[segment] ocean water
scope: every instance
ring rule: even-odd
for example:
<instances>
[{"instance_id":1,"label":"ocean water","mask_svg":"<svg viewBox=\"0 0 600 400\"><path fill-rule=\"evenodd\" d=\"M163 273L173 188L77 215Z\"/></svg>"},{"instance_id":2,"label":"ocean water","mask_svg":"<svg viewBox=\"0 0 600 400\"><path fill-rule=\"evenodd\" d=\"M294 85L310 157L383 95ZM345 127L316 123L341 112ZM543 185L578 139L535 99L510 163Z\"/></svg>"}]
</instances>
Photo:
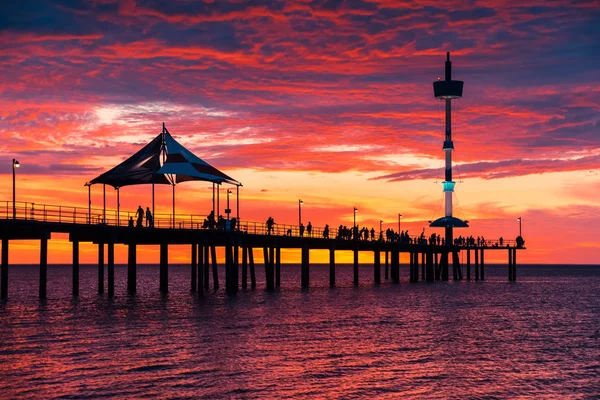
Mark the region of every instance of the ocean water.
<instances>
[{"instance_id":1,"label":"ocean water","mask_svg":"<svg viewBox=\"0 0 600 400\"><path fill-rule=\"evenodd\" d=\"M37 300L38 267L32 266L11 266L9 300L0 304L0 398L240 398L397 399L556 398L563 399L600 398L600 266L518 266L518 283L507 283L505 266L486 266L486 282L407 283L408 268L402 266L403 283L374 285L372 267L361 266L359 287L352 286L352 266L337 267L338 288L328 288L328 267L311 265L311 289L301 290L299 266L282 266L282 287L272 293L264 290L264 270L257 265L258 288L229 296L222 290L208 292L203 299L190 292L189 266L170 266L170 294L162 296L158 291L158 266L138 266L138 295L131 297L126 294L126 266L116 266L115 298L97 295L95 266L81 266L80 299L71 299L71 266L49 266L47 301Z\"/></svg>"}]
</instances>

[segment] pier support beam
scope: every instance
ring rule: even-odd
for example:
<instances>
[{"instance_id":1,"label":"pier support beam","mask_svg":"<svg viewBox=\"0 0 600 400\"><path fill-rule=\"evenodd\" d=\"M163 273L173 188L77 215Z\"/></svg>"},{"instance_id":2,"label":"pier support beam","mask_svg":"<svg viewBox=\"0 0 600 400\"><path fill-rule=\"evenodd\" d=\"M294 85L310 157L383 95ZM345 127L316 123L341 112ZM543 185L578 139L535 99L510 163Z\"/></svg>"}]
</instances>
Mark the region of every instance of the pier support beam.
<instances>
[{"instance_id":1,"label":"pier support beam","mask_svg":"<svg viewBox=\"0 0 600 400\"><path fill-rule=\"evenodd\" d=\"M197 290L199 296L203 296L204 292L204 249L202 244L198 243L193 246L197 246L197 263L196 261L197 267Z\"/></svg>"},{"instance_id":2,"label":"pier support beam","mask_svg":"<svg viewBox=\"0 0 600 400\"><path fill-rule=\"evenodd\" d=\"M281 277L281 249L278 245L275 250L275 285L276 287L280 287Z\"/></svg>"},{"instance_id":3,"label":"pier support beam","mask_svg":"<svg viewBox=\"0 0 600 400\"><path fill-rule=\"evenodd\" d=\"M380 284L381 282L381 268L380 255L380 251L378 247L374 252L374 280L375 284Z\"/></svg>"},{"instance_id":4,"label":"pier support beam","mask_svg":"<svg viewBox=\"0 0 600 400\"><path fill-rule=\"evenodd\" d=\"M332 247L329 250L329 262L330 282L330 287L334 287L335 285L336 280L335 261L335 249L336 248Z\"/></svg>"},{"instance_id":5,"label":"pier support beam","mask_svg":"<svg viewBox=\"0 0 600 400\"><path fill-rule=\"evenodd\" d=\"M399 283L400 281L400 270L399 266L400 262L400 254L397 249L394 249L390 251L391 265L390 264L391 271L390 269L391 276L393 283Z\"/></svg>"},{"instance_id":6,"label":"pier support beam","mask_svg":"<svg viewBox=\"0 0 600 400\"><path fill-rule=\"evenodd\" d=\"M517 250L515 247L513 250L513 274L512 272L513 281L516 281L517 279L516 274L517 276L517 268L516 270L517 262L516 260L517 256Z\"/></svg>"},{"instance_id":7,"label":"pier support beam","mask_svg":"<svg viewBox=\"0 0 600 400\"><path fill-rule=\"evenodd\" d=\"M388 270L389 268L389 253L386 249L385 254L385 269L384 276L385 280L388 280L389 278Z\"/></svg>"},{"instance_id":8,"label":"pier support beam","mask_svg":"<svg viewBox=\"0 0 600 400\"><path fill-rule=\"evenodd\" d=\"M128 243L128 259L127 286L127 290L129 294L135 294L136 292L137 265L137 251L135 243Z\"/></svg>"},{"instance_id":9,"label":"pier support beam","mask_svg":"<svg viewBox=\"0 0 600 400\"><path fill-rule=\"evenodd\" d=\"M358 286L359 282L359 263L358 258L359 256L358 249L355 247L353 251L354 258L353 269L353 282L355 286Z\"/></svg>"},{"instance_id":10,"label":"pier support beam","mask_svg":"<svg viewBox=\"0 0 600 400\"><path fill-rule=\"evenodd\" d=\"M197 286L197 252L198 246L196 243L192 243L191 248L191 291L195 293Z\"/></svg>"},{"instance_id":11,"label":"pier support beam","mask_svg":"<svg viewBox=\"0 0 600 400\"><path fill-rule=\"evenodd\" d=\"M160 244L160 292L164 294L168 293L168 244L164 242Z\"/></svg>"},{"instance_id":12,"label":"pier support beam","mask_svg":"<svg viewBox=\"0 0 600 400\"><path fill-rule=\"evenodd\" d=\"M462 273L458 251L453 251L452 253L453 267L453 273L454 277L453 279L457 281L461 281L462 279Z\"/></svg>"},{"instance_id":13,"label":"pier support beam","mask_svg":"<svg viewBox=\"0 0 600 400\"><path fill-rule=\"evenodd\" d=\"M301 284L302 288L308 288L310 283L310 266L309 253L309 249L306 245L302 247L301 264Z\"/></svg>"},{"instance_id":14,"label":"pier support beam","mask_svg":"<svg viewBox=\"0 0 600 400\"><path fill-rule=\"evenodd\" d=\"M216 290L220 289L219 288L219 284L218 269L216 253L216 249L214 245L212 245L211 247L210 245L210 250L212 263L213 283L213 288Z\"/></svg>"},{"instance_id":15,"label":"pier support beam","mask_svg":"<svg viewBox=\"0 0 600 400\"><path fill-rule=\"evenodd\" d=\"M426 252L426 281L429 282L433 282L435 281L434 272L434 264L433 257L434 259L434 254L432 250Z\"/></svg>"},{"instance_id":16,"label":"pier support beam","mask_svg":"<svg viewBox=\"0 0 600 400\"><path fill-rule=\"evenodd\" d=\"M233 255L233 271L232 269L233 275L232 288L236 293L239 289L239 246L237 240L234 242Z\"/></svg>"},{"instance_id":17,"label":"pier support beam","mask_svg":"<svg viewBox=\"0 0 600 400\"><path fill-rule=\"evenodd\" d=\"M104 244L102 243L98 243L98 294L103 295L104 293Z\"/></svg>"},{"instance_id":18,"label":"pier support beam","mask_svg":"<svg viewBox=\"0 0 600 400\"><path fill-rule=\"evenodd\" d=\"M47 238L42 238L40 242L40 263L39 286L39 298L44 300L47 296L47 250L48 242Z\"/></svg>"},{"instance_id":19,"label":"pier support beam","mask_svg":"<svg viewBox=\"0 0 600 400\"><path fill-rule=\"evenodd\" d=\"M113 298L114 294L114 243L110 241L107 245L108 267L108 272L107 276L108 282L108 296Z\"/></svg>"},{"instance_id":20,"label":"pier support beam","mask_svg":"<svg viewBox=\"0 0 600 400\"><path fill-rule=\"evenodd\" d=\"M78 297L79 295L79 241L73 241L72 244L72 291L73 297Z\"/></svg>"},{"instance_id":21,"label":"pier support beam","mask_svg":"<svg viewBox=\"0 0 600 400\"><path fill-rule=\"evenodd\" d=\"M479 250L480 249L476 248L474 250L475 260L474 258L475 276L475 280L478 281L480 280L479 258Z\"/></svg>"},{"instance_id":22,"label":"pier support beam","mask_svg":"<svg viewBox=\"0 0 600 400\"><path fill-rule=\"evenodd\" d=\"M480 269L480 276L481 280L485 280L485 271L484 254L484 250L482 247L481 252L481 257L480 264L481 262Z\"/></svg>"},{"instance_id":23,"label":"pier support beam","mask_svg":"<svg viewBox=\"0 0 600 400\"><path fill-rule=\"evenodd\" d=\"M441 268L441 280L444 281L448 281L449 279L449 267L450 259L449 250L444 249L441 260L440 264Z\"/></svg>"},{"instance_id":24,"label":"pier support beam","mask_svg":"<svg viewBox=\"0 0 600 400\"><path fill-rule=\"evenodd\" d=\"M203 279L204 286L204 290L207 291L209 290L209 282L210 278L209 274L210 270L209 247L207 243L205 242L203 246L204 255L203 258L203 265L204 281Z\"/></svg>"},{"instance_id":25,"label":"pier support beam","mask_svg":"<svg viewBox=\"0 0 600 400\"><path fill-rule=\"evenodd\" d=\"M247 246L244 245L242 248L242 289L246 289L247 288L248 274L248 250Z\"/></svg>"},{"instance_id":26,"label":"pier support beam","mask_svg":"<svg viewBox=\"0 0 600 400\"><path fill-rule=\"evenodd\" d=\"M470 249L467 249L466 252L467 259L466 264L466 272L467 276L466 278L469 282L471 279L471 262L470 257L471 253Z\"/></svg>"},{"instance_id":27,"label":"pier support beam","mask_svg":"<svg viewBox=\"0 0 600 400\"><path fill-rule=\"evenodd\" d=\"M9 262L8 264L9 256L8 258L9 250L9 240L6 238L2 238L2 252L1 256L2 264L1 276L0 289L0 297L3 299L7 299L8 295L8 276Z\"/></svg>"},{"instance_id":28,"label":"pier support beam","mask_svg":"<svg viewBox=\"0 0 600 400\"><path fill-rule=\"evenodd\" d=\"M251 288L254 289L256 288L256 282L255 265L254 261L253 248L249 246L248 250L249 262L250 272L251 284Z\"/></svg>"}]
</instances>

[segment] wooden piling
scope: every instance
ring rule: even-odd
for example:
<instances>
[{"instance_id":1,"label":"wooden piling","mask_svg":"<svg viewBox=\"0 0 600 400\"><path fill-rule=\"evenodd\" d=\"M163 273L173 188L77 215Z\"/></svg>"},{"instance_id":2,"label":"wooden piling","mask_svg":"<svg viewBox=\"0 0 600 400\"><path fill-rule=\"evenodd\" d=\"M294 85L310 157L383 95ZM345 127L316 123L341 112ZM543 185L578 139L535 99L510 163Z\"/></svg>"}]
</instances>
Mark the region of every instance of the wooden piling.
<instances>
[{"instance_id":1,"label":"wooden piling","mask_svg":"<svg viewBox=\"0 0 600 400\"><path fill-rule=\"evenodd\" d=\"M225 286L227 293L232 291L232 264L232 250L231 239L228 239L227 243L225 247Z\"/></svg>"},{"instance_id":2,"label":"wooden piling","mask_svg":"<svg viewBox=\"0 0 600 400\"><path fill-rule=\"evenodd\" d=\"M329 250L330 254L329 255L330 264L329 262L330 282L330 287L334 287L335 285L336 278L335 263L335 247L331 247Z\"/></svg>"},{"instance_id":3,"label":"wooden piling","mask_svg":"<svg viewBox=\"0 0 600 400\"><path fill-rule=\"evenodd\" d=\"M485 280L485 271L484 254L484 250L482 247L481 251L480 270L480 276L481 280Z\"/></svg>"},{"instance_id":4,"label":"wooden piling","mask_svg":"<svg viewBox=\"0 0 600 400\"><path fill-rule=\"evenodd\" d=\"M358 255L359 257L358 249L355 247L353 251L354 258L353 269L353 273L354 277L353 278L353 282L355 286L358 286L359 282L359 268Z\"/></svg>"},{"instance_id":5,"label":"wooden piling","mask_svg":"<svg viewBox=\"0 0 600 400\"><path fill-rule=\"evenodd\" d=\"M108 272L107 276L108 282L108 296L113 298L114 294L114 243L110 241L107 245L108 267Z\"/></svg>"},{"instance_id":6,"label":"wooden piling","mask_svg":"<svg viewBox=\"0 0 600 400\"><path fill-rule=\"evenodd\" d=\"M79 242L75 240L72 243L72 291L73 297L78 297L79 295Z\"/></svg>"},{"instance_id":7,"label":"wooden piling","mask_svg":"<svg viewBox=\"0 0 600 400\"><path fill-rule=\"evenodd\" d=\"M479 249L477 248L474 249L474 253L475 259L474 258L475 276L475 280L478 281L480 280L479 260Z\"/></svg>"},{"instance_id":8,"label":"wooden piling","mask_svg":"<svg viewBox=\"0 0 600 400\"><path fill-rule=\"evenodd\" d=\"M104 244L102 243L98 243L98 294L103 295L104 293Z\"/></svg>"},{"instance_id":9,"label":"wooden piling","mask_svg":"<svg viewBox=\"0 0 600 400\"><path fill-rule=\"evenodd\" d=\"M471 268L470 255L471 253L470 249L467 249L466 252L466 259L467 257L466 265L467 273L466 271L467 276L466 278L469 282L471 279Z\"/></svg>"},{"instance_id":10,"label":"wooden piling","mask_svg":"<svg viewBox=\"0 0 600 400\"><path fill-rule=\"evenodd\" d=\"M40 263L39 286L39 299L46 299L47 289L47 254L48 238L42 238L40 242Z\"/></svg>"},{"instance_id":11,"label":"wooden piling","mask_svg":"<svg viewBox=\"0 0 600 400\"><path fill-rule=\"evenodd\" d=\"M385 269L384 276L385 280L388 280L389 278L388 270L389 268L389 253L386 249L385 254Z\"/></svg>"},{"instance_id":12,"label":"wooden piling","mask_svg":"<svg viewBox=\"0 0 600 400\"><path fill-rule=\"evenodd\" d=\"M191 292L195 292L197 288L197 261L198 257L197 254L198 246L196 243L192 243L191 248Z\"/></svg>"},{"instance_id":13,"label":"wooden piling","mask_svg":"<svg viewBox=\"0 0 600 400\"><path fill-rule=\"evenodd\" d=\"M135 243L128 243L128 263L127 286L127 290L129 294L136 294L137 262L137 251Z\"/></svg>"},{"instance_id":14,"label":"wooden piling","mask_svg":"<svg viewBox=\"0 0 600 400\"><path fill-rule=\"evenodd\" d=\"M512 272L513 281L516 281L517 279L517 260L516 262L517 256L517 249L515 248L513 248L513 274Z\"/></svg>"},{"instance_id":15,"label":"wooden piling","mask_svg":"<svg viewBox=\"0 0 600 400\"><path fill-rule=\"evenodd\" d=\"M204 249L201 243L197 243L199 244L194 244L195 248L197 245L197 253L196 251L197 259L195 263L197 270L197 285L196 285L199 296L203 296L204 292Z\"/></svg>"},{"instance_id":16,"label":"wooden piling","mask_svg":"<svg viewBox=\"0 0 600 400\"><path fill-rule=\"evenodd\" d=\"M426 281L429 282L433 282L435 281L434 272L434 254L433 250L429 250L426 254Z\"/></svg>"},{"instance_id":17,"label":"wooden piling","mask_svg":"<svg viewBox=\"0 0 600 400\"><path fill-rule=\"evenodd\" d=\"M251 288L254 289L256 288L256 282L255 265L254 261L253 248L249 246L248 250L249 262L250 273L251 283Z\"/></svg>"},{"instance_id":18,"label":"wooden piling","mask_svg":"<svg viewBox=\"0 0 600 400\"><path fill-rule=\"evenodd\" d=\"M276 287L280 287L281 277L281 249L278 245L276 248L275 259L275 277L276 281L275 283Z\"/></svg>"},{"instance_id":19,"label":"wooden piling","mask_svg":"<svg viewBox=\"0 0 600 400\"><path fill-rule=\"evenodd\" d=\"M374 280L375 284L380 284L381 282L381 268L380 255L380 251L378 247L374 252Z\"/></svg>"},{"instance_id":20,"label":"wooden piling","mask_svg":"<svg viewBox=\"0 0 600 400\"><path fill-rule=\"evenodd\" d=\"M308 246L304 245L301 252L301 284L302 288L308 288L310 283L310 270L309 251Z\"/></svg>"},{"instance_id":21,"label":"wooden piling","mask_svg":"<svg viewBox=\"0 0 600 400\"><path fill-rule=\"evenodd\" d=\"M3 299L7 299L8 295L8 275L9 263L8 265L9 257L8 258L9 250L9 240L6 238L2 238L2 249L1 260L2 268L1 272L0 293L0 297Z\"/></svg>"},{"instance_id":22,"label":"wooden piling","mask_svg":"<svg viewBox=\"0 0 600 400\"><path fill-rule=\"evenodd\" d=\"M211 259L212 263L213 283L213 288L216 290L220 289L219 288L218 265L217 262L216 249L217 248L214 245L210 246Z\"/></svg>"},{"instance_id":23,"label":"wooden piling","mask_svg":"<svg viewBox=\"0 0 600 400\"><path fill-rule=\"evenodd\" d=\"M160 292L164 294L168 292L168 243L164 242L160 244Z\"/></svg>"},{"instance_id":24,"label":"wooden piling","mask_svg":"<svg viewBox=\"0 0 600 400\"><path fill-rule=\"evenodd\" d=\"M248 250L247 246L244 245L242 248L242 288L245 289L247 288L248 268Z\"/></svg>"},{"instance_id":25,"label":"wooden piling","mask_svg":"<svg viewBox=\"0 0 600 400\"><path fill-rule=\"evenodd\" d=\"M391 275L393 283L399 283L400 281L400 273L399 268L400 260L400 254L397 249L393 249L390 256L391 258Z\"/></svg>"},{"instance_id":26,"label":"wooden piling","mask_svg":"<svg viewBox=\"0 0 600 400\"><path fill-rule=\"evenodd\" d=\"M204 281L203 279L204 286L204 290L207 291L209 290L209 284L210 278L209 274L210 270L210 256L209 258L210 250L209 246L205 241L203 247L204 255L203 259L204 265L203 264Z\"/></svg>"},{"instance_id":27,"label":"wooden piling","mask_svg":"<svg viewBox=\"0 0 600 400\"><path fill-rule=\"evenodd\" d=\"M232 280L232 290L236 293L239 289L239 246L236 240L234 243L233 251Z\"/></svg>"},{"instance_id":28,"label":"wooden piling","mask_svg":"<svg viewBox=\"0 0 600 400\"><path fill-rule=\"evenodd\" d=\"M513 281L512 272L513 271L512 264L512 255L513 253L511 248L509 248L508 251L508 278L509 282L512 281Z\"/></svg>"}]
</instances>

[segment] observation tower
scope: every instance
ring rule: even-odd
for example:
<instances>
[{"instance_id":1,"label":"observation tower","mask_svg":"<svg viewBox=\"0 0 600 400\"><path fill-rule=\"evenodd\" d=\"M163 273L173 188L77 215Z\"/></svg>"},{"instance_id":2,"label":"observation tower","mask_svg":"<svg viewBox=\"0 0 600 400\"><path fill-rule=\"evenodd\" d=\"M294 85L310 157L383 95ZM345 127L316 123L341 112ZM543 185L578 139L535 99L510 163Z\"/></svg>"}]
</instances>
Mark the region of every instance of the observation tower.
<instances>
[{"instance_id":1,"label":"observation tower","mask_svg":"<svg viewBox=\"0 0 600 400\"><path fill-rule=\"evenodd\" d=\"M459 228L468 227L468 224L460 219L453 216L453 195L455 184L452 175L452 154L454 147L452 139L451 122L452 100L463 98L462 96L464 81L452 80L452 65L450 59L450 54L448 51L445 66L445 80L439 80L433 83L434 95L436 99L445 100L445 139L443 143L443 150L445 153L445 179L442 184L445 197L445 216L431 222L430 227L445 228L445 245L449 247L453 246L453 228ZM447 255L441 261L447 265ZM447 268L444 268L445 272L445 277L447 280ZM458 257L455 257L454 264L458 262ZM455 264L455 274L457 273Z\"/></svg>"}]
</instances>

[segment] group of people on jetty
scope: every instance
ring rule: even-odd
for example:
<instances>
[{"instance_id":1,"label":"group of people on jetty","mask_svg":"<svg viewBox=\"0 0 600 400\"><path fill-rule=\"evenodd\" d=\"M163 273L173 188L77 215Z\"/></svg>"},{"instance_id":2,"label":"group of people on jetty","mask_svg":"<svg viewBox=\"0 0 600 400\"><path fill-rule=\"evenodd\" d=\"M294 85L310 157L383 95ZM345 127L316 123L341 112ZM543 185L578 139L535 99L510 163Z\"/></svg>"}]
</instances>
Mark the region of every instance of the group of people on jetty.
<instances>
[{"instance_id":1,"label":"group of people on jetty","mask_svg":"<svg viewBox=\"0 0 600 400\"><path fill-rule=\"evenodd\" d=\"M143 223L144 215L146 219L146 227L154 228L154 221L152 213L147 206L145 213L143 208L139 205L136 212L136 216L137 222L135 223L135 227L140 228L144 226ZM134 222L133 218L131 215L128 222L129 227L134 227Z\"/></svg>"},{"instance_id":2,"label":"group of people on jetty","mask_svg":"<svg viewBox=\"0 0 600 400\"><path fill-rule=\"evenodd\" d=\"M398 233L389 228L377 235L374 227L369 230L366 226L359 229L359 226L349 227L340 224L337 231L336 239L346 240L383 241L396 243L446 246L445 239L438 234L432 233L427 239L424 228L419 236L410 237L408 230ZM497 240L487 240L482 236L475 237L471 236L467 237L460 236L454 239L454 245L462 247L503 247L505 242L502 236ZM237 228L237 218L226 219L221 215L215 219L215 214L212 210L202 223L202 229L211 229L233 231ZM135 227L143 227L143 219L146 218L146 227L154 228L154 221L152 213L147 206L145 213L140 204L136 213L137 222ZM305 227L301 222L298 228L299 237L313 237L313 226L310 220ZM275 220L270 216L265 223L267 235L275 235ZM327 223L320 234L326 239L330 239L330 229ZM518 236L515 242L517 247L521 247L525 244L522 237ZM284 235L292 237L293 231L289 227ZM130 228L134 226L134 220L130 216L129 223Z\"/></svg>"}]
</instances>

